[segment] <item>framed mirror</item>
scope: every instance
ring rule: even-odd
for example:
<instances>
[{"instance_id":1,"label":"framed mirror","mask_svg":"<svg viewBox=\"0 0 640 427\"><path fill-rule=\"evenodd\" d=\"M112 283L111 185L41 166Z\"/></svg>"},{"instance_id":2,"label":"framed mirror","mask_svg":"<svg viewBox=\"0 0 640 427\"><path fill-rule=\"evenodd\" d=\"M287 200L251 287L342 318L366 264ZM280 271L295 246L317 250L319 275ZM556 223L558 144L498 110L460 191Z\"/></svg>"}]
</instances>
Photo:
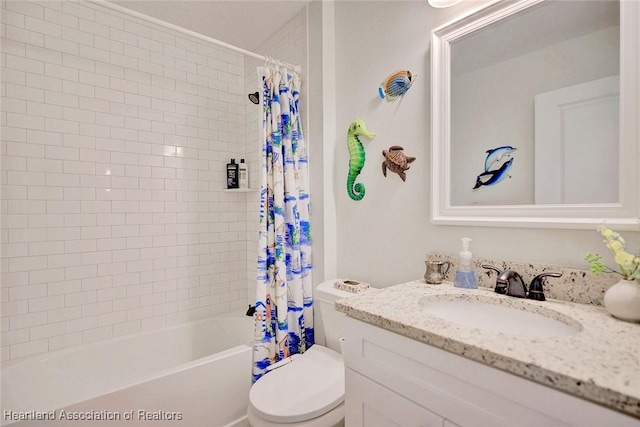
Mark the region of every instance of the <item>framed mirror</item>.
<instances>
[{"instance_id":1,"label":"framed mirror","mask_svg":"<svg viewBox=\"0 0 640 427\"><path fill-rule=\"evenodd\" d=\"M431 39L432 180L431 184L432 222L440 224L565 228L592 228L603 223L622 229L637 227L640 214L640 31L640 2L629 0L592 0L580 1L528 0L506 1L491 2L434 30Z\"/></svg>"}]
</instances>

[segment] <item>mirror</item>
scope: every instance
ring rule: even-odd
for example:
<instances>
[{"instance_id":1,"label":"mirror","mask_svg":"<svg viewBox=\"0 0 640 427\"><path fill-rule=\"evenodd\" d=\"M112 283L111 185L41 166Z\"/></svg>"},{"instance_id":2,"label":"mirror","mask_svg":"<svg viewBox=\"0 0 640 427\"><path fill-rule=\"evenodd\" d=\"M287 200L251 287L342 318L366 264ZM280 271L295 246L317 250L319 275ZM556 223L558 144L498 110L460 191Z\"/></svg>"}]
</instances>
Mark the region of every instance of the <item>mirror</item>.
<instances>
[{"instance_id":1,"label":"mirror","mask_svg":"<svg viewBox=\"0 0 640 427\"><path fill-rule=\"evenodd\" d=\"M640 208L639 139L640 87L639 83L640 9L638 2L521 0L514 2L493 2L432 31L431 59L432 73L432 222L445 224L582 228L592 228L601 222L625 228L637 225Z\"/></svg>"}]
</instances>

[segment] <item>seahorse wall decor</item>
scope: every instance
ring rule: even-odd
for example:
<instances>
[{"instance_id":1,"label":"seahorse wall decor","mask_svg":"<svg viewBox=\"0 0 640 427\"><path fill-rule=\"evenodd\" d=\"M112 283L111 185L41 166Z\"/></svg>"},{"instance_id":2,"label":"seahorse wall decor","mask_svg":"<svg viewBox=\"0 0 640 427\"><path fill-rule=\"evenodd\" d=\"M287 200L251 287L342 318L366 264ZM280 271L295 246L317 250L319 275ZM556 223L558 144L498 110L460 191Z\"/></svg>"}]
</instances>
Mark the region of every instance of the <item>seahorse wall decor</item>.
<instances>
[{"instance_id":1,"label":"seahorse wall decor","mask_svg":"<svg viewBox=\"0 0 640 427\"><path fill-rule=\"evenodd\" d=\"M357 201L362 199L365 194L365 186L361 183L355 183L356 177L360 174L365 162L365 151L363 146L357 136L363 135L369 139L374 139L375 134L369 131L364 121L360 119L356 119L350 124L347 136L347 142L350 156L349 165L349 171L347 179L347 192L351 199Z\"/></svg>"}]
</instances>

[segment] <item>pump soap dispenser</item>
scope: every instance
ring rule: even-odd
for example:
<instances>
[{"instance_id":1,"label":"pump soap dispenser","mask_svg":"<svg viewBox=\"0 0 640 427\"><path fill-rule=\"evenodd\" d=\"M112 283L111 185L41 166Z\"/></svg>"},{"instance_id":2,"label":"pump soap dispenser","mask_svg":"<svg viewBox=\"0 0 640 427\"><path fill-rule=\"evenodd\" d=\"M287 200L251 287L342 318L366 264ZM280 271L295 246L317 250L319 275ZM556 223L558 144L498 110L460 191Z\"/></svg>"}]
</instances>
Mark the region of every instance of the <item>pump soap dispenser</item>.
<instances>
[{"instance_id":1,"label":"pump soap dispenser","mask_svg":"<svg viewBox=\"0 0 640 427\"><path fill-rule=\"evenodd\" d=\"M454 286L459 288L474 289L478 289L472 258L472 254L469 250L469 246L470 238L464 237L462 240L462 250L459 254L459 264L454 281Z\"/></svg>"}]
</instances>

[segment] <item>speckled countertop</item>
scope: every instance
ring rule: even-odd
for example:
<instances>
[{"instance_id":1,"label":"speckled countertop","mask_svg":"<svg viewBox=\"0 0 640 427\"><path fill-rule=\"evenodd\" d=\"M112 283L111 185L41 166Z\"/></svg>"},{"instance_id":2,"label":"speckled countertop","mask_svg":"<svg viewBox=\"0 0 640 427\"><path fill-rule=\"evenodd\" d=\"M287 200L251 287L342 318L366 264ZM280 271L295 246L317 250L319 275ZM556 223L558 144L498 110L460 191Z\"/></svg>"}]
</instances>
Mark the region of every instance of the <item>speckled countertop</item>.
<instances>
[{"instance_id":1,"label":"speckled countertop","mask_svg":"<svg viewBox=\"0 0 640 427\"><path fill-rule=\"evenodd\" d=\"M456 288L447 282L440 285L429 285L420 280L389 287L376 292L367 293L336 301L336 309L351 317L422 342L600 404L640 419L640 324L621 321L612 317L601 307L549 299L544 302L520 299L496 294L490 289L465 290ZM426 301L461 300L480 301L539 313L579 328L580 332L572 336L548 337L521 336L482 330L459 325L423 312L422 307Z\"/></svg>"}]
</instances>

